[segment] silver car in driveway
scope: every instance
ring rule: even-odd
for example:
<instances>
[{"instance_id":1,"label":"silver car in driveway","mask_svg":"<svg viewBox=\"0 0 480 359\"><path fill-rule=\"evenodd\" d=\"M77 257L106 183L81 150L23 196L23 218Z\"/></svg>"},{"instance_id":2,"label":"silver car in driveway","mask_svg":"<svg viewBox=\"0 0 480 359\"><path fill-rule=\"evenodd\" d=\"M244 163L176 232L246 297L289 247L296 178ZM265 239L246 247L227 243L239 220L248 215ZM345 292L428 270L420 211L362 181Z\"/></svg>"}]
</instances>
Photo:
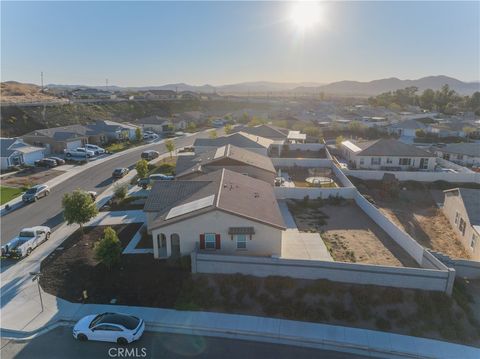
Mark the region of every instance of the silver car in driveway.
<instances>
[{"instance_id":1,"label":"silver car in driveway","mask_svg":"<svg viewBox=\"0 0 480 359\"><path fill-rule=\"evenodd\" d=\"M22 201L26 203L33 202L37 201L38 199L46 196L49 195L50 191L49 187L46 185L36 185L27 190L22 196Z\"/></svg>"}]
</instances>

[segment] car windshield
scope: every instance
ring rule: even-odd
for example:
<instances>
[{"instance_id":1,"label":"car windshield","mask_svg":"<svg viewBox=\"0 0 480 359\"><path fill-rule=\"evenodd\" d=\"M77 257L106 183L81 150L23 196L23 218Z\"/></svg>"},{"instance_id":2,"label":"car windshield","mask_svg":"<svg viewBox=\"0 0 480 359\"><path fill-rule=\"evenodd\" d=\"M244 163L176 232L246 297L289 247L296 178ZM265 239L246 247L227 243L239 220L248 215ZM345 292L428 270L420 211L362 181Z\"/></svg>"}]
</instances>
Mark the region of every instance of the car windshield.
<instances>
[{"instance_id":1,"label":"car windshield","mask_svg":"<svg viewBox=\"0 0 480 359\"><path fill-rule=\"evenodd\" d=\"M27 194L34 194L36 193L38 189L37 187L33 187L26 191Z\"/></svg>"},{"instance_id":2,"label":"car windshield","mask_svg":"<svg viewBox=\"0 0 480 359\"><path fill-rule=\"evenodd\" d=\"M122 169L115 169L114 172L117 173L121 173L122 171Z\"/></svg>"},{"instance_id":3,"label":"car windshield","mask_svg":"<svg viewBox=\"0 0 480 359\"><path fill-rule=\"evenodd\" d=\"M34 232L30 231L21 231L19 235L19 237L33 237L35 236Z\"/></svg>"}]
</instances>

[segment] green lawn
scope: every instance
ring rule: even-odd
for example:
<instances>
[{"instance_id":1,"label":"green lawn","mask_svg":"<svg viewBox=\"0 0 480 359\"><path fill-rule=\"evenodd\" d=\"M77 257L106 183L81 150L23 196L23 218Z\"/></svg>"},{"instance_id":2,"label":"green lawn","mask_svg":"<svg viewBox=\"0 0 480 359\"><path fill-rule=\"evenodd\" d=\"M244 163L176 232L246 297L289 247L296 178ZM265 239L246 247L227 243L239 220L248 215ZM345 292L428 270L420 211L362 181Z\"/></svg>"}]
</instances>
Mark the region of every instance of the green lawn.
<instances>
[{"instance_id":1,"label":"green lawn","mask_svg":"<svg viewBox=\"0 0 480 359\"><path fill-rule=\"evenodd\" d=\"M10 187L0 186L0 204L2 205L10 201L21 194L24 191L20 188L18 188Z\"/></svg>"}]
</instances>

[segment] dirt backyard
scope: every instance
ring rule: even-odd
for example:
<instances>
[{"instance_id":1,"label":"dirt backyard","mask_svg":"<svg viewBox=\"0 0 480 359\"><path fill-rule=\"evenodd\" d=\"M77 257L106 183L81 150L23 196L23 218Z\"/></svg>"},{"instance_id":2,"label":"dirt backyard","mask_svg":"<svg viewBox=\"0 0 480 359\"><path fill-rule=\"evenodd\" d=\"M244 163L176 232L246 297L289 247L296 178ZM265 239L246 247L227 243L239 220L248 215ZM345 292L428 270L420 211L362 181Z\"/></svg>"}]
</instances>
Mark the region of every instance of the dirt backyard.
<instances>
[{"instance_id":1,"label":"dirt backyard","mask_svg":"<svg viewBox=\"0 0 480 359\"><path fill-rule=\"evenodd\" d=\"M54 169L48 169L35 167L35 168L20 171L4 177L2 179L2 185L6 186L15 187L27 187L35 185L44 183L66 172L60 170Z\"/></svg>"},{"instance_id":2,"label":"dirt backyard","mask_svg":"<svg viewBox=\"0 0 480 359\"><path fill-rule=\"evenodd\" d=\"M339 204L328 204L311 199L306 207L300 200L292 210L291 201L289 206L300 231L319 232L326 245L335 261L366 263L371 264L394 266L418 267L418 264L375 223L357 206L353 202L345 201Z\"/></svg>"},{"instance_id":3,"label":"dirt backyard","mask_svg":"<svg viewBox=\"0 0 480 359\"><path fill-rule=\"evenodd\" d=\"M450 223L441 210L437 206L430 190L426 189L417 190L409 189L399 191L399 198L393 198L383 195L380 190L370 188L365 191L375 202L375 203L384 214L395 223L401 227L419 243L423 246L434 250L442 252L454 258L463 258L467 259L470 257L464 248L456 234L453 230Z\"/></svg>"}]
</instances>

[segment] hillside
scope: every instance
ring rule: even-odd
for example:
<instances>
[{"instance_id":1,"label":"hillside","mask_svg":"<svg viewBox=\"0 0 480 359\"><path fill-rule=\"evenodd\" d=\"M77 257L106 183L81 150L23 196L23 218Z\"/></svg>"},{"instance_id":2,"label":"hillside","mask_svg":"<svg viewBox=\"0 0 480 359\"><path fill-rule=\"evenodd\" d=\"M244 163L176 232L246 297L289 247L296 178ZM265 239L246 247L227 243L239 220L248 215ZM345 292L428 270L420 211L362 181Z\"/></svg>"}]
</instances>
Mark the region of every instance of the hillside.
<instances>
[{"instance_id":1,"label":"hillside","mask_svg":"<svg viewBox=\"0 0 480 359\"><path fill-rule=\"evenodd\" d=\"M32 84L21 83L13 81L8 81L0 83L1 102L4 103L32 102L49 101L54 101L59 100L57 97L47 92L42 92L41 87L36 85Z\"/></svg>"},{"instance_id":2,"label":"hillside","mask_svg":"<svg viewBox=\"0 0 480 359\"><path fill-rule=\"evenodd\" d=\"M480 91L480 83L476 82L469 83L445 76L430 76L415 80L401 80L397 78L392 78L376 80L368 82L346 81L335 82L324 86L316 87L304 87L295 89L295 91L302 92L318 92L320 91L331 94L346 95L366 95L371 96L412 86L418 87L419 92L429 88L435 90L440 89L443 85L448 84L450 88L463 95L470 95L476 91Z\"/></svg>"},{"instance_id":3,"label":"hillside","mask_svg":"<svg viewBox=\"0 0 480 359\"><path fill-rule=\"evenodd\" d=\"M200 111L210 114L217 114L240 110L246 107L250 108L263 109L269 105L243 102L231 102L218 100L220 101L134 101L91 103L61 104L54 104L46 106L1 106L0 135L4 137L20 136L34 130L44 128L88 123L96 119L109 119L121 122L126 121L132 121L136 119L153 115L166 116L187 111Z\"/></svg>"}]
</instances>

